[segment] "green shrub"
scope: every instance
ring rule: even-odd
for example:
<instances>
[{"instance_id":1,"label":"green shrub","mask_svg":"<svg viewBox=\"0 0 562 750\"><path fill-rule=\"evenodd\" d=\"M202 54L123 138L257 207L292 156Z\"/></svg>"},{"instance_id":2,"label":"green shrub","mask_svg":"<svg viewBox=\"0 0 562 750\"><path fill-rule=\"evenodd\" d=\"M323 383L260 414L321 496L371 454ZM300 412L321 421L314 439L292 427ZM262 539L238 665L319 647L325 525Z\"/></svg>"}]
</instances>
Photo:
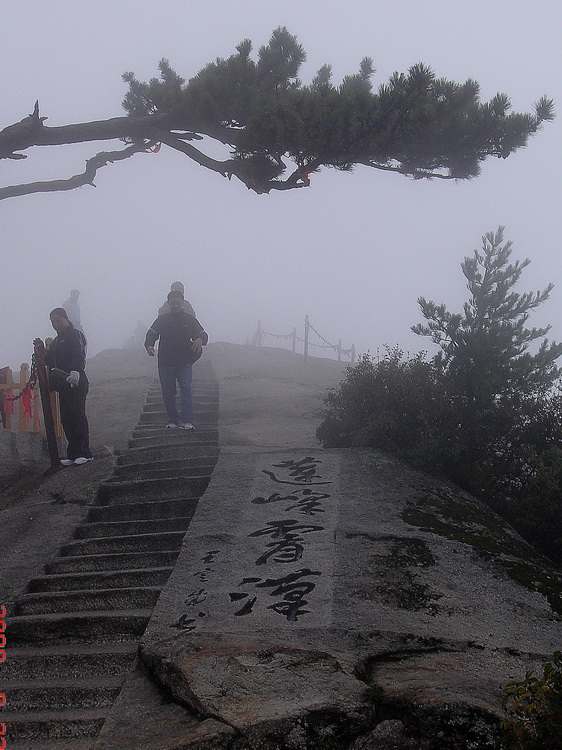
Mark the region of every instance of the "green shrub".
<instances>
[{"instance_id":1,"label":"green shrub","mask_svg":"<svg viewBox=\"0 0 562 750\"><path fill-rule=\"evenodd\" d=\"M554 750L562 748L562 652L556 651L551 661L545 661L542 666L543 672L542 677L537 676L534 670L529 670L523 680L507 682L502 689L503 694L502 705L508 714L501 726L506 736L500 746L504 750Z\"/></svg>"},{"instance_id":2,"label":"green shrub","mask_svg":"<svg viewBox=\"0 0 562 750\"><path fill-rule=\"evenodd\" d=\"M552 284L542 292L519 294L512 290L529 261L510 263L511 242L503 244L503 228L483 236L483 249L461 265L471 295L460 313L450 313L445 306L420 298L419 303L427 324L413 327L414 332L431 338L442 350L428 362L423 352L407 358L399 347L388 348L382 360L364 354L355 367L349 367L339 388L330 391L326 399L327 411L316 435L326 447L361 446L382 449L425 471L451 480L498 511L529 541L555 561L562 564L562 419L561 372L555 363L562 354L562 344L538 341L550 330L525 327L531 311L548 299ZM538 344L536 353L529 353L529 346Z\"/></svg>"},{"instance_id":3,"label":"green shrub","mask_svg":"<svg viewBox=\"0 0 562 750\"><path fill-rule=\"evenodd\" d=\"M436 370L431 363L425 360L424 353L420 353L411 358L405 358L403 350L388 347L386 354L380 360L365 354L360 358L357 365L348 367L345 378L338 388L330 391L325 400L327 411L324 419L317 431L317 436L327 447L364 446L381 449L405 458L416 465L419 461L424 468L427 463L426 456L431 455L435 465L435 454L440 451L439 429L444 423L443 415L451 409L444 399Z\"/></svg>"}]
</instances>

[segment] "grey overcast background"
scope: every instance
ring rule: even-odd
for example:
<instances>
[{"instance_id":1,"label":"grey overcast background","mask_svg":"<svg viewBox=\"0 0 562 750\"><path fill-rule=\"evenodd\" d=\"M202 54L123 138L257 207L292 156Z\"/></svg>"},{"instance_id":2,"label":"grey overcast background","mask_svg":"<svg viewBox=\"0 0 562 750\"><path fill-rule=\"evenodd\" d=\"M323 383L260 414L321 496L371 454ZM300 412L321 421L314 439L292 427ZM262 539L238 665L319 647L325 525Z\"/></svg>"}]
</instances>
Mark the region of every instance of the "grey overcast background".
<instances>
[{"instance_id":1,"label":"grey overcast background","mask_svg":"<svg viewBox=\"0 0 562 750\"><path fill-rule=\"evenodd\" d=\"M90 357L105 348L121 347L140 321L148 328L173 281L180 280L211 340L243 343L252 337L259 318L265 330L284 335L295 327L302 338L304 315L327 340L365 352L396 344L408 351L434 350L429 341L410 333L410 326L422 320L416 301L419 294L459 310L467 294L459 263L481 245L481 235L504 224L516 258L532 258L518 290L542 289L550 280L556 285L551 297L530 320L534 325L552 324L551 339L562 340L562 215L561 186L562 164L562 3L558 0L390 0L337 2L333 0L168 0L161 2L146 0L1 0L0 9L1 129L27 116L37 99L49 126L121 116L125 87L120 74L132 69L142 81L157 75L157 63L163 56L187 80L208 62L234 53L237 42L250 37L256 51L279 25L286 25L308 52L300 77L307 83L324 63L332 63L335 82L356 71L363 56L372 56L376 69L374 87L421 60L441 76L461 82L475 77L485 101L499 91L509 94L515 111L529 111L543 93L553 97L559 116L510 159L485 161L481 177L469 182L415 181L362 167L350 175L327 170L312 176L311 188L258 196L237 181L229 182L164 147L156 154L142 154L99 171L95 188L9 199L0 203L0 367L30 360L33 337L50 335L48 313L78 287ZM66 177L82 171L85 158L117 143L97 143L78 146L29 150L25 162L0 162L0 185Z\"/></svg>"}]
</instances>

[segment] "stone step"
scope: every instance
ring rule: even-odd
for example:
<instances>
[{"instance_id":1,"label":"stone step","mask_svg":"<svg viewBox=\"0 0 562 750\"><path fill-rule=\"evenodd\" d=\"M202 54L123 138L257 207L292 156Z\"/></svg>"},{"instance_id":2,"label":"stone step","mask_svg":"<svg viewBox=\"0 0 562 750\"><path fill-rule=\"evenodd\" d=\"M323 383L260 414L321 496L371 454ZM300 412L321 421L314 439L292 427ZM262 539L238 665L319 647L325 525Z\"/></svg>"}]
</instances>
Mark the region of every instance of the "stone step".
<instances>
[{"instance_id":1,"label":"stone step","mask_svg":"<svg viewBox=\"0 0 562 750\"><path fill-rule=\"evenodd\" d=\"M199 389L195 392L192 388L193 407L195 411L201 408L210 408L219 409L220 401L219 391L213 390L207 390ZM152 392L148 392L145 403L141 413L156 411L165 411L165 407L160 393ZM175 401L178 411L181 406L181 398L178 393Z\"/></svg>"},{"instance_id":2,"label":"stone step","mask_svg":"<svg viewBox=\"0 0 562 750\"><path fill-rule=\"evenodd\" d=\"M191 452L191 447L195 446L218 445L218 430L214 428L197 427L194 431L176 430L155 430L155 434L146 436L141 436L137 435L130 439L128 445L130 449L145 447L150 447L155 448L167 446L173 447L177 450L182 448L187 451Z\"/></svg>"},{"instance_id":3,"label":"stone step","mask_svg":"<svg viewBox=\"0 0 562 750\"><path fill-rule=\"evenodd\" d=\"M105 554L98 554L79 556L70 556L54 558L46 565L45 570L46 574L61 574L110 570L123 570L153 567L174 566L181 547L174 549L140 552L136 551L125 553L121 552Z\"/></svg>"},{"instance_id":4,"label":"stone step","mask_svg":"<svg viewBox=\"0 0 562 750\"><path fill-rule=\"evenodd\" d=\"M146 609L105 612L58 613L37 615L15 616L9 619L10 645L23 644L32 644L36 646L42 644L83 643L106 642L118 640L129 640L134 637L141 638L152 613L152 608Z\"/></svg>"},{"instance_id":5,"label":"stone step","mask_svg":"<svg viewBox=\"0 0 562 750\"><path fill-rule=\"evenodd\" d=\"M111 588L106 589L27 593L20 596L15 604L15 616L23 616L60 613L115 611L138 609L146 609L154 607L161 591L161 586L147 587Z\"/></svg>"},{"instance_id":6,"label":"stone step","mask_svg":"<svg viewBox=\"0 0 562 750\"><path fill-rule=\"evenodd\" d=\"M10 711L2 713L2 721L7 724L11 750L91 750L107 713L136 659L138 639L142 636L161 591L173 570L180 547L200 497L205 491L218 458L218 387L209 364L203 363L193 384L196 431L165 430L166 417L158 381L153 384L126 452L120 455L112 479L99 486L96 505L89 508L87 520L75 529L74 540L64 545L45 568L46 574L30 581L27 593L19 597L10 624L10 658L8 668L2 664L3 688L8 697Z\"/></svg>"},{"instance_id":7,"label":"stone step","mask_svg":"<svg viewBox=\"0 0 562 750\"><path fill-rule=\"evenodd\" d=\"M37 647L10 647L8 659L1 665L2 680L52 679L78 677L87 674L93 677L98 676L124 675L129 672L135 662L138 646L137 639L112 643L71 644Z\"/></svg>"},{"instance_id":8,"label":"stone step","mask_svg":"<svg viewBox=\"0 0 562 750\"><path fill-rule=\"evenodd\" d=\"M213 410L218 411L219 407L219 397L218 393L200 393L198 394L193 394L193 408L195 412ZM148 396L141 412L141 416L155 412L165 413L165 407L161 397L160 399ZM178 408L181 406L181 398L178 396L175 403Z\"/></svg>"},{"instance_id":9,"label":"stone step","mask_svg":"<svg viewBox=\"0 0 562 750\"><path fill-rule=\"evenodd\" d=\"M106 481L98 488L96 501L97 505L112 504L117 502L138 501L149 498L158 500L178 498L192 498L199 497L203 494L209 483L209 475L205 476L186 476L167 478L140 480Z\"/></svg>"},{"instance_id":10,"label":"stone step","mask_svg":"<svg viewBox=\"0 0 562 750\"><path fill-rule=\"evenodd\" d=\"M191 521L193 514L189 516L185 516L161 519L139 520L132 520L109 522L94 522L81 525L76 528L74 534L74 539L81 539L96 538L114 536L125 536L152 533L158 533L172 531L186 531Z\"/></svg>"},{"instance_id":11,"label":"stone step","mask_svg":"<svg viewBox=\"0 0 562 750\"><path fill-rule=\"evenodd\" d=\"M15 744L14 740L28 740L34 742L29 746L37 750L44 748L43 739L89 738L95 738L103 725L107 712L105 708L97 709L80 709L54 712L50 711L43 711L23 713L7 711L2 713L2 722L6 724L8 742L6 746L7 750L12 750L23 746Z\"/></svg>"},{"instance_id":12,"label":"stone step","mask_svg":"<svg viewBox=\"0 0 562 750\"><path fill-rule=\"evenodd\" d=\"M193 442L202 437L201 432L212 430L218 430L218 415L206 415L202 418L195 417L192 421L195 429L185 430L177 426L173 428L167 427L168 421L167 415L157 419L143 421L139 421L135 426L131 433L131 439L136 439L145 437L168 436L172 434L189 436Z\"/></svg>"},{"instance_id":13,"label":"stone step","mask_svg":"<svg viewBox=\"0 0 562 750\"><path fill-rule=\"evenodd\" d=\"M213 410L218 411L219 407L218 393L216 396L212 395L204 395L194 398L194 411L196 415L201 411ZM150 414L156 412L164 415L166 412L164 405L161 399L151 398L147 398L147 400L143 407L141 414ZM177 399L176 403L179 408L181 404L180 399Z\"/></svg>"},{"instance_id":14,"label":"stone step","mask_svg":"<svg viewBox=\"0 0 562 750\"><path fill-rule=\"evenodd\" d=\"M173 568L173 566L156 568L103 571L95 573L71 574L61 574L49 575L35 578L28 584L28 593L51 592L82 590L121 588L131 588L161 586L165 585Z\"/></svg>"},{"instance_id":15,"label":"stone step","mask_svg":"<svg viewBox=\"0 0 562 750\"><path fill-rule=\"evenodd\" d=\"M150 463L155 461L197 458L217 459L219 454L219 448L217 443L208 443L197 445L184 443L177 446L163 445L165 446L140 446L136 448L131 448L117 456L117 467L124 466L131 464L137 464Z\"/></svg>"},{"instance_id":16,"label":"stone step","mask_svg":"<svg viewBox=\"0 0 562 750\"><path fill-rule=\"evenodd\" d=\"M154 519L162 519L186 516L192 517L198 502L198 498L192 499L179 499L130 503L126 503L115 505L91 506L86 518L87 523L112 522L135 520L140 521Z\"/></svg>"},{"instance_id":17,"label":"stone step","mask_svg":"<svg viewBox=\"0 0 562 750\"><path fill-rule=\"evenodd\" d=\"M132 552L165 551L180 548L184 537L185 531L176 531L157 534L151 534L133 535L121 537L106 537L84 540L80 540L63 545L59 552L60 556L75 556Z\"/></svg>"},{"instance_id":18,"label":"stone step","mask_svg":"<svg viewBox=\"0 0 562 750\"><path fill-rule=\"evenodd\" d=\"M150 425L162 427L165 427L167 420L166 412L161 411L142 412L137 426ZM194 423L199 425L202 424L218 423L218 409L194 409Z\"/></svg>"},{"instance_id":19,"label":"stone step","mask_svg":"<svg viewBox=\"0 0 562 750\"><path fill-rule=\"evenodd\" d=\"M71 709L88 709L106 707L110 707L120 691L124 680L124 675L119 676L75 677L68 679L48 679L28 681L17 680L5 680L2 684L2 691L6 694L11 712L35 711L61 711Z\"/></svg>"},{"instance_id":20,"label":"stone step","mask_svg":"<svg viewBox=\"0 0 562 750\"><path fill-rule=\"evenodd\" d=\"M195 466L182 466L178 463L176 468L171 467L155 469L145 468L142 466L132 465L130 470L126 471L114 472L115 478L121 481L134 480L154 480L166 478L172 478L184 476L188 476L192 473L195 475L204 476L210 478L214 469L214 465L204 465L200 464Z\"/></svg>"},{"instance_id":21,"label":"stone step","mask_svg":"<svg viewBox=\"0 0 562 750\"><path fill-rule=\"evenodd\" d=\"M179 429L172 429L166 428L163 424L157 425L143 424L145 425L137 425L131 433L131 439L134 440L152 438L163 438L166 442L163 444L170 445L175 445L170 439L170 435L181 435L185 433L190 436L191 444L207 444L207 442L214 444L214 440L210 441L202 434L203 432L218 429L216 420L213 424L195 423L195 429L191 431L187 431Z\"/></svg>"},{"instance_id":22,"label":"stone step","mask_svg":"<svg viewBox=\"0 0 562 750\"><path fill-rule=\"evenodd\" d=\"M198 391L192 390L193 407L195 412L199 409L214 409L218 411L220 403L219 391L197 389ZM154 411L160 411L165 412L165 407L160 393L152 392L148 392L141 414ZM176 400L176 406L179 410L181 406L181 398L178 393Z\"/></svg>"},{"instance_id":23,"label":"stone step","mask_svg":"<svg viewBox=\"0 0 562 750\"><path fill-rule=\"evenodd\" d=\"M170 471L175 472L181 469L187 473L195 472L204 475L208 475L214 470L218 457L194 457L170 458L165 460L149 461L138 463L132 463L121 465L117 465L114 470L114 477L120 479L133 478L134 475L142 473L148 476L152 475L156 477L162 472Z\"/></svg>"},{"instance_id":24,"label":"stone step","mask_svg":"<svg viewBox=\"0 0 562 750\"><path fill-rule=\"evenodd\" d=\"M21 740L11 741L8 749L8 745L6 750L91 750L96 736L92 737L78 737L62 739L46 738L42 738L39 743L34 740Z\"/></svg>"}]
</instances>

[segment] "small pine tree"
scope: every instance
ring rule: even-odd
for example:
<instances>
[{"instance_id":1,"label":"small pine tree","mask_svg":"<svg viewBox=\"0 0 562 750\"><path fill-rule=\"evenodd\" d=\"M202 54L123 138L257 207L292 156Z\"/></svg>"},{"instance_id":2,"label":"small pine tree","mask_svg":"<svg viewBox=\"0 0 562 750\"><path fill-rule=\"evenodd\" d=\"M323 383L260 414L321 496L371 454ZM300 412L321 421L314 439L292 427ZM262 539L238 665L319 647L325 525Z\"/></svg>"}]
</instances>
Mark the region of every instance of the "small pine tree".
<instances>
[{"instance_id":1,"label":"small pine tree","mask_svg":"<svg viewBox=\"0 0 562 750\"><path fill-rule=\"evenodd\" d=\"M541 292L518 294L513 290L529 260L511 263L512 242L504 243L502 229L484 236L482 250L461 264L471 294L461 313L450 313L445 306L418 299L427 324L412 327L417 334L430 337L442 350L427 363L421 354L405 361L400 350L390 350L379 363L365 355L356 368L349 368L344 381L326 397L327 411L316 435L327 446L370 446L391 452L417 467L452 480L492 506L526 538L557 562L562 561L562 398L559 387L560 371L555 362L562 354L562 345L543 339L551 327L527 328L529 313L548 298L553 285ZM534 343L538 349L528 351Z\"/></svg>"},{"instance_id":2,"label":"small pine tree","mask_svg":"<svg viewBox=\"0 0 562 750\"><path fill-rule=\"evenodd\" d=\"M504 227L500 227L496 233L488 232L482 239L482 251L464 259L461 266L471 298L464 304L463 314L449 312L446 307L420 297L418 302L428 325L418 324L411 329L419 335L428 336L441 347L441 353L436 358L436 363L451 378L467 400L482 408L504 395L544 393L559 376L560 371L555 362L562 354L562 344L543 340L537 353L531 354L528 350L529 345L547 334L551 327L537 328L526 328L530 312L548 299L554 285L550 284L542 292L518 294L513 289L530 260L509 262L512 251L512 241L504 242Z\"/></svg>"},{"instance_id":3,"label":"small pine tree","mask_svg":"<svg viewBox=\"0 0 562 750\"><path fill-rule=\"evenodd\" d=\"M461 265L470 295L461 313L451 313L445 307L421 297L417 300L427 323L413 326L412 330L419 335L429 336L442 350L434 359L434 363L443 376L444 387L456 411L459 428L455 432L459 471L458 481L466 482L473 491L478 488L470 484L467 473L479 476L479 482L490 482L490 477L480 469L490 462L490 455L504 456L513 454L523 428L528 429L537 411L537 402L546 400L560 374L556 361L562 354L562 344L543 339L551 327L527 328L529 314L548 298L553 287L550 283L545 290L520 294L513 290L529 260L510 262L512 242L504 242L503 226L495 233L489 232L482 239L482 250L465 259ZM543 338L535 353L529 352L529 346Z\"/></svg>"}]
</instances>

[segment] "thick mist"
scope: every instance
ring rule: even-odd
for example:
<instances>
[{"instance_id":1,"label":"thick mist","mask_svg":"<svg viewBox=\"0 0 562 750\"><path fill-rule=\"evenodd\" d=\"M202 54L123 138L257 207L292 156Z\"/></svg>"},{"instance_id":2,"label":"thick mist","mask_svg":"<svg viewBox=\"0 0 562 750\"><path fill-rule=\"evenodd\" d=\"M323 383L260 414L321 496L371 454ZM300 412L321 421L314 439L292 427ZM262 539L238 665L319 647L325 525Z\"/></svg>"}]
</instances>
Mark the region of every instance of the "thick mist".
<instances>
[{"instance_id":1,"label":"thick mist","mask_svg":"<svg viewBox=\"0 0 562 750\"><path fill-rule=\"evenodd\" d=\"M148 329L173 282L179 279L211 341L242 343L252 338L259 319L265 331L303 336L305 314L326 340L365 352L396 344L409 351L432 350L430 342L412 334L409 327L422 319L415 300L421 295L459 311L467 294L459 263L481 245L481 235L505 224L505 237L514 241L513 259L529 257L533 262L523 275L519 291L544 288L551 280L557 287L529 323L537 325L553 324L552 339L562 339L560 315L562 120L558 118L507 160L487 160L480 177L469 182L419 181L364 168L349 174L326 170L312 176L311 188L262 196L206 170L166 147L99 170L95 187L9 199L0 204L0 366L17 366L31 357L33 337L53 335L47 314L66 300L72 288L79 289L83 327L89 342L89 357L106 348L121 348L140 323ZM363 56L372 56L376 69L374 87L419 61L429 64L438 75L459 81L478 79L484 101L499 91L509 94L515 111L529 111L543 93L561 102L559 31L562 25L561 3L504 0L463 6L443 0L373 4L312 0L304 4L291 0L198 3L170 0L163 13L161 4L144 0L86 4L55 0L45 5L27 0L4 0L0 13L0 57L3 76L1 129L31 113L36 99L49 126L122 116L121 102L126 90L120 74L132 69L142 81L157 75L157 63L163 56L187 79L216 57L228 57L244 37L253 39L255 53L278 25L286 25L308 52L301 78L307 83L325 62L332 64L335 82L356 71ZM82 171L85 159L116 144L96 143L82 146L29 150L26 161L2 161L1 184L67 177ZM267 339L264 344L290 346L290 341ZM334 357L323 349L310 353Z\"/></svg>"}]
</instances>

